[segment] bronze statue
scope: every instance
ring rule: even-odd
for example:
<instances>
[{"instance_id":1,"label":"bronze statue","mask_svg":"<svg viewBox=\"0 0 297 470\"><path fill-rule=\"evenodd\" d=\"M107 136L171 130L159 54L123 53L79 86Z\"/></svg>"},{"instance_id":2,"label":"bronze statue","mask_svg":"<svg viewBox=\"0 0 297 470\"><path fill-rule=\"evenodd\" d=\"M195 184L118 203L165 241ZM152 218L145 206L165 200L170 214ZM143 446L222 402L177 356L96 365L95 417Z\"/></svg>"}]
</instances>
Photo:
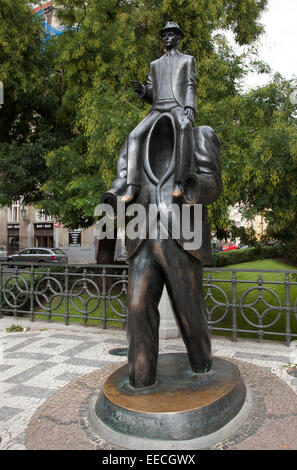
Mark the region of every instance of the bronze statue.
<instances>
[{"instance_id":1,"label":"bronze statue","mask_svg":"<svg viewBox=\"0 0 297 470\"><path fill-rule=\"evenodd\" d=\"M145 86L136 81L132 82L139 97L152 104L151 110L144 120L132 131L128 138L128 157L127 192L123 199L126 202L130 202L139 191L140 184L139 169L141 158L141 150L146 136L151 127L161 113L168 112L172 113L176 125L177 137L175 172L174 180L175 184L172 193L174 197L182 197L181 184L182 175L190 169L190 161L194 148L194 143L192 131L192 124L195 116L196 100L196 65L194 57L180 53L177 48L180 41L185 35L176 23L168 22L165 27L161 29L160 34L166 49L166 54L151 63L147 82Z\"/></svg>"},{"instance_id":2,"label":"bronze statue","mask_svg":"<svg viewBox=\"0 0 297 470\"><path fill-rule=\"evenodd\" d=\"M191 367L195 373L202 373L211 369L211 345L205 308L202 280L203 264L210 261L210 228L207 218L207 205L218 198L222 189L219 155L220 142L213 129L207 126L193 127L196 96L196 81L195 60L192 56L181 54L176 47L184 34L176 23L168 22L160 33L166 48L166 55L151 63L146 86L134 81L133 86L139 96L152 104L151 110L147 116L131 133L121 148L117 168L117 177L109 191L103 197L103 202L109 202L112 198L120 198L127 203L133 202L140 204L146 209L147 219L143 225L147 234L149 225L148 214L150 205L155 204L158 209L157 234L155 238L141 237L127 240L129 269L128 292L128 322L127 326L129 377L130 385L136 389L153 386L156 382L156 370L158 355L159 303L164 285L167 289L180 332L186 346ZM202 220L200 226L202 233L202 243L199 249L185 250L186 241L182 234L178 239L172 236L177 215L171 211L173 200L180 208L184 204L191 205L190 227L195 223L194 214L194 204L202 204ZM167 239L161 237L162 214L168 216ZM185 223L181 210L178 223Z\"/></svg>"}]
</instances>

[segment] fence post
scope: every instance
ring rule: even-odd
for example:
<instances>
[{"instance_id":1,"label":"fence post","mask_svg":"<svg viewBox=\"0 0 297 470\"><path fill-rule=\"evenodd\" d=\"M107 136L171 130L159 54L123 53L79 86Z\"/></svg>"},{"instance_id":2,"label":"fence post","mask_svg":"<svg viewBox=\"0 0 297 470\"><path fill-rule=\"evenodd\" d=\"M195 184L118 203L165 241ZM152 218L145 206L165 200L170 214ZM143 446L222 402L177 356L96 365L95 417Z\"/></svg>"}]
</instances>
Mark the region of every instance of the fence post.
<instances>
[{"instance_id":1,"label":"fence post","mask_svg":"<svg viewBox=\"0 0 297 470\"><path fill-rule=\"evenodd\" d=\"M68 293L69 285L69 277L68 266L66 266L64 272L65 290L64 289L65 307L65 316L64 314L65 321L65 325L69 325L69 291Z\"/></svg>"},{"instance_id":2,"label":"fence post","mask_svg":"<svg viewBox=\"0 0 297 470\"><path fill-rule=\"evenodd\" d=\"M103 302L102 307L102 325L105 330L107 328L106 323L106 269L107 268L103 267L102 274L102 298Z\"/></svg>"},{"instance_id":3,"label":"fence post","mask_svg":"<svg viewBox=\"0 0 297 470\"><path fill-rule=\"evenodd\" d=\"M33 322L34 322L34 268L33 264L31 264L30 277L30 321Z\"/></svg>"},{"instance_id":4,"label":"fence post","mask_svg":"<svg viewBox=\"0 0 297 470\"><path fill-rule=\"evenodd\" d=\"M207 282L206 280L207 293L205 297L206 300L209 294L211 298L211 288L212 278L210 273L208 273L207 276ZM212 321L211 315L208 309L207 310L206 301L205 303L205 307L207 315L208 325L209 334L211 335L212 334L212 330L211 319Z\"/></svg>"},{"instance_id":5,"label":"fence post","mask_svg":"<svg viewBox=\"0 0 297 470\"><path fill-rule=\"evenodd\" d=\"M2 297L3 281L3 266L4 265L0 264L0 318L4 317L3 316L2 311Z\"/></svg>"},{"instance_id":6,"label":"fence post","mask_svg":"<svg viewBox=\"0 0 297 470\"><path fill-rule=\"evenodd\" d=\"M285 307L286 319L286 342L287 346L290 346L291 338L290 316L290 275L287 271L285 274L285 291L286 303Z\"/></svg>"},{"instance_id":7,"label":"fence post","mask_svg":"<svg viewBox=\"0 0 297 470\"><path fill-rule=\"evenodd\" d=\"M233 342L237 342L237 284L236 271L232 271L232 340Z\"/></svg>"},{"instance_id":8,"label":"fence post","mask_svg":"<svg viewBox=\"0 0 297 470\"><path fill-rule=\"evenodd\" d=\"M84 306L83 321L85 327L87 325L88 317L88 304L84 302ZM87 291L87 285L86 281L87 277L87 272L85 267L83 270L83 289Z\"/></svg>"},{"instance_id":9,"label":"fence post","mask_svg":"<svg viewBox=\"0 0 297 470\"><path fill-rule=\"evenodd\" d=\"M259 292L258 297L263 300L263 279L262 275L259 275L258 278L258 290ZM263 319L260 315L259 322L259 326L258 333L259 341L262 342L263 338L264 331L263 328Z\"/></svg>"}]
</instances>

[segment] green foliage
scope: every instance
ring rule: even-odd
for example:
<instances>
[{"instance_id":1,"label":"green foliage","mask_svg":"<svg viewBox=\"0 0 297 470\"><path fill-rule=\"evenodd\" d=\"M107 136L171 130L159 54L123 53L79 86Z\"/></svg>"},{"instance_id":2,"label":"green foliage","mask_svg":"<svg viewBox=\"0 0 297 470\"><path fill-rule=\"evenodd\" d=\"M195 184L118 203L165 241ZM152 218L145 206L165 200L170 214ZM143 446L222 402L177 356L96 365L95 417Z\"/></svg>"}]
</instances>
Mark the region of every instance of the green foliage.
<instances>
[{"instance_id":1,"label":"green foliage","mask_svg":"<svg viewBox=\"0 0 297 470\"><path fill-rule=\"evenodd\" d=\"M6 328L6 330L8 333L13 332L21 332L23 331L23 327L20 325L18 325L12 324L10 327Z\"/></svg>"},{"instance_id":2,"label":"green foliage","mask_svg":"<svg viewBox=\"0 0 297 470\"><path fill-rule=\"evenodd\" d=\"M285 243L284 247L284 251L285 257L291 260L296 267L297 265L297 242L296 237L295 239L287 243ZM295 275L295 280L297 280L297 275Z\"/></svg>"},{"instance_id":3,"label":"green foliage","mask_svg":"<svg viewBox=\"0 0 297 470\"><path fill-rule=\"evenodd\" d=\"M2 177L0 183L0 204L5 205L24 196L24 204L31 203L41 200L44 196L41 186L49 177L45 157L54 147L59 147L66 137L65 132L61 132L62 126L57 114L61 93L58 76L52 68L52 63L55 55L44 39L44 30L40 19L32 14L32 10L28 2L23 0L0 0L0 79L4 85L4 103L0 110L0 169Z\"/></svg>"},{"instance_id":4,"label":"green foliage","mask_svg":"<svg viewBox=\"0 0 297 470\"><path fill-rule=\"evenodd\" d=\"M242 226L237 227L236 225L231 225L230 233L229 237L234 240L238 238L240 239L240 243L244 245L254 246L258 244L258 241L256 237L256 233L254 229L252 228L246 228Z\"/></svg>"},{"instance_id":5,"label":"green foliage","mask_svg":"<svg viewBox=\"0 0 297 470\"><path fill-rule=\"evenodd\" d=\"M222 161L224 190L220 199L209 208L214 231L230 227L227 207L242 202L248 218L259 212L264 214L276 232L291 225L291 239L296 228L296 107L288 100L292 85L278 76L269 85L244 94L241 88L241 81L250 70L267 71L252 47L262 31L259 20L268 0L207 0L178 0L54 0L55 5L66 32L45 42L41 22L31 13L29 1L21 0L0 0L0 77L5 87L5 102L0 111L0 169L2 177L0 184L0 204L7 204L23 196L25 204L29 203L45 209L68 227L86 227L94 223L93 213L102 193L114 178L117 157L120 147L130 132L148 111L149 107L136 97L130 84L131 79L146 80L149 63L164 52L159 36L159 31L169 19L176 21L187 34L180 46L181 51L195 56L197 64L197 112L195 125L212 125L222 141ZM237 44L251 46L243 53L235 53L224 37L225 30L232 30Z\"/></svg>"},{"instance_id":6,"label":"green foliage","mask_svg":"<svg viewBox=\"0 0 297 470\"><path fill-rule=\"evenodd\" d=\"M232 250L224 252L219 252L212 255L212 266L221 267L241 263L252 261L256 261L261 259L279 257L283 256L285 252L282 246L259 246L254 247Z\"/></svg>"}]
</instances>

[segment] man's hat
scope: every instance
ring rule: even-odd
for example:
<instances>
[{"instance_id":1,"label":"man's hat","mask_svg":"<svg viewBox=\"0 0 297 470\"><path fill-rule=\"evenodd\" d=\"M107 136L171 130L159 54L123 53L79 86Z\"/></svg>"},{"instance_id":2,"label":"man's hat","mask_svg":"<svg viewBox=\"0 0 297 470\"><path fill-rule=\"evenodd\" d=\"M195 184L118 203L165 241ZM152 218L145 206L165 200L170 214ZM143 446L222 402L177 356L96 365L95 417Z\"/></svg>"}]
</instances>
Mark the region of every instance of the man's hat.
<instances>
[{"instance_id":1,"label":"man's hat","mask_svg":"<svg viewBox=\"0 0 297 470\"><path fill-rule=\"evenodd\" d=\"M174 31L180 34L182 37L182 39L185 35L184 33L177 24L171 21L170 21L166 23L165 27L160 30L160 34L162 37L162 34L166 31Z\"/></svg>"}]
</instances>

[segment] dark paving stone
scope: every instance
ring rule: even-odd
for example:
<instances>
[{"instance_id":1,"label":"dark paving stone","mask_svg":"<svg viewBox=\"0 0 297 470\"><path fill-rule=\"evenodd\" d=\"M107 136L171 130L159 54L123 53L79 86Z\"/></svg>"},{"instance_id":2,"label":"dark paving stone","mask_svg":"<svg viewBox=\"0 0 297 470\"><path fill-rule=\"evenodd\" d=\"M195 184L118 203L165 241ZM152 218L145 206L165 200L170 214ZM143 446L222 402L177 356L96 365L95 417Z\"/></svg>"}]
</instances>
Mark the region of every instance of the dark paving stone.
<instances>
[{"instance_id":1,"label":"dark paving stone","mask_svg":"<svg viewBox=\"0 0 297 470\"><path fill-rule=\"evenodd\" d=\"M67 356L72 357L93 347L98 345L98 343L93 341L87 341L89 342L83 341L85 342L81 344L73 347L61 353L63 356Z\"/></svg>"},{"instance_id":2,"label":"dark paving stone","mask_svg":"<svg viewBox=\"0 0 297 470\"><path fill-rule=\"evenodd\" d=\"M5 353L11 353L19 350L38 341L41 341L43 338L39 336L39 337L35 338L37 337L30 338L25 341L23 341L9 348L4 350Z\"/></svg>"},{"instance_id":3,"label":"dark paving stone","mask_svg":"<svg viewBox=\"0 0 297 470\"><path fill-rule=\"evenodd\" d=\"M4 406L0 408L0 421L4 421L8 420L21 412L22 412L22 410L18 408Z\"/></svg>"},{"instance_id":4,"label":"dark paving stone","mask_svg":"<svg viewBox=\"0 0 297 470\"><path fill-rule=\"evenodd\" d=\"M15 387L6 392L8 394L18 396L30 397L42 399L45 398L49 398L50 396L56 392L56 391L57 390L38 387L22 385L19 385Z\"/></svg>"},{"instance_id":5,"label":"dark paving stone","mask_svg":"<svg viewBox=\"0 0 297 470\"><path fill-rule=\"evenodd\" d=\"M84 342L89 338L86 336L75 335L67 334L58 333L51 335L50 338L68 340L82 341Z\"/></svg>"},{"instance_id":6,"label":"dark paving stone","mask_svg":"<svg viewBox=\"0 0 297 470\"><path fill-rule=\"evenodd\" d=\"M4 372L4 371L13 367L15 366L13 365L0 364L0 372Z\"/></svg>"},{"instance_id":7,"label":"dark paving stone","mask_svg":"<svg viewBox=\"0 0 297 470\"><path fill-rule=\"evenodd\" d=\"M8 359L25 359L30 360L45 361L54 357L54 355L45 354L41 353L23 352L16 352L12 353L6 354L3 356Z\"/></svg>"},{"instance_id":8,"label":"dark paving stone","mask_svg":"<svg viewBox=\"0 0 297 470\"><path fill-rule=\"evenodd\" d=\"M36 376L53 367L57 365L57 363L51 362L43 362L41 363L36 365L32 367L27 369L22 372L11 377L5 380L4 382L11 383L20 384L25 382Z\"/></svg>"},{"instance_id":9,"label":"dark paving stone","mask_svg":"<svg viewBox=\"0 0 297 470\"><path fill-rule=\"evenodd\" d=\"M50 342L48 343L47 343L43 345L42 345L39 347L51 349L56 348L62 345L63 344L59 343Z\"/></svg>"}]
</instances>

